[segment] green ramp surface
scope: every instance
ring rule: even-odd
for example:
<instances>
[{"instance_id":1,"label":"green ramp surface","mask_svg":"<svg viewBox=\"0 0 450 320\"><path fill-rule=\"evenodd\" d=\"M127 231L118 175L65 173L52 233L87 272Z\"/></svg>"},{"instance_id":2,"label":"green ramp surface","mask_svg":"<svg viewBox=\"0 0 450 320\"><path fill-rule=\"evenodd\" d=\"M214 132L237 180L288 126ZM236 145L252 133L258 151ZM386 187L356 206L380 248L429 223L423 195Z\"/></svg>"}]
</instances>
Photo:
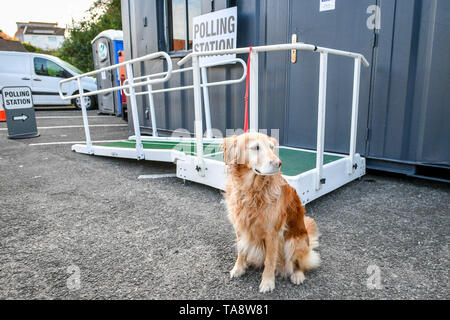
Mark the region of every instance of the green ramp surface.
<instances>
[{"instance_id":1,"label":"green ramp surface","mask_svg":"<svg viewBox=\"0 0 450 320\"><path fill-rule=\"evenodd\" d=\"M279 156L282 162L281 172L285 175L290 176L294 176L310 170L316 168L316 152L290 148L280 147L279 150ZM144 149L166 150L177 150L183 152L188 155L196 156L196 142L190 142L158 141L143 141L143 145ZM218 161L223 161L222 145L217 143L204 143L204 147L203 150L205 158ZM136 146L134 140L130 140L126 141L114 142L100 145L107 147L130 148L135 148ZM341 155L332 155L324 154L324 165L343 158Z\"/></svg>"},{"instance_id":2,"label":"green ramp surface","mask_svg":"<svg viewBox=\"0 0 450 320\"><path fill-rule=\"evenodd\" d=\"M165 150L177 150L185 153L188 155L196 155L196 142L185 142L163 141L142 141L144 149ZM133 149L136 148L136 144L135 140L130 140L126 141L114 142L103 144L100 146L108 147L125 148L129 148ZM221 144L215 143L203 143L203 150L205 155L214 154L223 150Z\"/></svg>"},{"instance_id":3,"label":"green ramp surface","mask_svg":"<svg viewBox=\"0 0 450 320\"><path fill-rule=\"evenodd\" d=\"M281 172L285 175L290 176L294 176L310 170L316 168L316 151L306 151L298 149L294 149L279 147L279 156L282 162ZM340 159L344 156L324 154L324 159L323 161L324 165Z\"/></svg>"}]
</instances>

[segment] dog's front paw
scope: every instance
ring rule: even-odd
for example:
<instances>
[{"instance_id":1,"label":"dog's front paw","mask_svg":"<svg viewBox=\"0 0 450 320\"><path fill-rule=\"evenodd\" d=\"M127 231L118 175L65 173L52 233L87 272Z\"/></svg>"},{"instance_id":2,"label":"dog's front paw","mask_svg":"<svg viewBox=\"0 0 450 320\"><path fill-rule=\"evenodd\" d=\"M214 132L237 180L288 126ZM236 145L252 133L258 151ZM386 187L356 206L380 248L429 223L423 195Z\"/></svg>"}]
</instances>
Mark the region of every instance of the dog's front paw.
<instances>
[{"instance_id":1,"label":"dog's front paw","mask_svg":"<svg viewBox=\"0 0 450 320\"><path fill-rule=\"evenodd\" d=\"M243 275L246 271L244 266L235 265L231 271L230 272L230 277L231 279L239 277Z\"/></svg>"},{"instance_id":2,"label":"dog's front paw","mask_svg":"<svg viewBox=\"0 0 450 320\"><path fill-rule=\"evenodd\" d=\"M260 284L259 288L259 292L264 293L270 292L274 290L275 288L275 280L273 279L263 279L261 283Z\"/></svg>"},{"instance_id":3,"label":"dog's front paw","mask_svg":"<svg viewBox=\"0 0 450 320\"><path fill-rule=\"evenodd\" d=\"M305 279L305 276L303 272L301 271L297 271L291 275L290 279L292 283L298 285L302 284Z\"/></svg>"}]
</instances>

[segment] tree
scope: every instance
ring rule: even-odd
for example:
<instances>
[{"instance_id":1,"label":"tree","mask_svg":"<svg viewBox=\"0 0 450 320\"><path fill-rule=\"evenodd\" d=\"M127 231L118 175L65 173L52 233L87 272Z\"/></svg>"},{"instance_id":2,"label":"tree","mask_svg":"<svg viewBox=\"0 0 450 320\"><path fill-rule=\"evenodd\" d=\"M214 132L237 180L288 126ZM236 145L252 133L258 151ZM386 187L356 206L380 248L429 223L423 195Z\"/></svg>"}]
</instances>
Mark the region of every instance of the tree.
<instances>
[{"instance_id":1,"label":"tree","mask_svg":"<svg viewBox=\"0 0 450 320\"><path fill-rule=\"evenodd\" d=\"M91 41L102 31L110 29L122 30L121 9L120 0L96 0L82 20L78 22L72 20L72 24L69 29L69 36L55 55L77 67L84 72L88 72L94 69Z\"/></svg>"}]
</instances>

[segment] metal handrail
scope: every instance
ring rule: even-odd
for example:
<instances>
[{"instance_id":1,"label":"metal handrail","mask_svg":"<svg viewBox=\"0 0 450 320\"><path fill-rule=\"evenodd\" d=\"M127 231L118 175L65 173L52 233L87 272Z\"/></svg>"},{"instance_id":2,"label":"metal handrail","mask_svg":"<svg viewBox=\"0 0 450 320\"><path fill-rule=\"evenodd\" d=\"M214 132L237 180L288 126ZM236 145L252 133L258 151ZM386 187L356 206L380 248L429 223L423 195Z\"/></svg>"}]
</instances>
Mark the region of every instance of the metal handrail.
<instances>
[{"instance_id":1,"label":"metal handrail","mask_svg":"<svg viewBox=\"0 0 450 320\"><path fill-rule=\"evenodd\" d=\"M164 78L152 80L148 80L142 83L136 83L124 85L119 86L110 88L97 90L84 93L83 96L89 96L108 93L110 92L128 89L129 88L134 88L139 86L160 83L167 81L170 79L172 72L172 62L170 56L165 52L158 52L149 54L139 58L134 59L110 66L72 77L67 79L61 80L58 85L59 93L60 97L64 100L69 100L82 97L80 93L74 95L68 96L64 95L62 89L62 84L73 81L78 80L82 78L94 75L107 71L130 65L134 63L155 59L163 57L167 63L168 69Z\"/></svg>"},{"instance_id":2,"label":"metal handrail","mask_svg":"<svg viewBox=\"0 0 450 320\"><path fill-rule=\"evenodd\" d=\"M363 64L367 67L370 65L366 59L362 54L340 50L316 46L311 44L300 43L278 44L274 45L258 46L252 47L252 51L257 52L285 51L288 50L303 50L316 52L321 53L328 53L336 55L345 56L355 58L361 58ZM229 49L217 50L205 52L192 52L187 55L178 62L178 67L183 65L194 56L207 56L218 55L239 54L243 54L249 52L250 47L242 47L244 48Z\"/></svg>"},{"instance_id":3,"label":"metal handrail","mask_svg":"<svg viewBox=\"0 0 450 320\"><path fill-rule=\"evenodd\" d=\"M247 65L241 58L234 58L228 60L210 63L201 67L201 72L202 82L199 87L203 88L203 93L205 114L206 128L207 129L206 134L208 138L212 138L212 130L211 117L208 88L214 86L234 84L242 82L247 77ZM243 70L242 76L238 79L219 81L208 83L206 68L226 65L235 64L239 62L242 66ZM152 126L152 135L156 137L158 136L158 132L156 122L156 114L153 94L157 93L178 91L191 89L195 89L194 85L183 86L179 87L154 90L151 84L149 84L146 91L136 92L135 91L134 96L143 95L148 94ZM140 76L133 80L142 85L143 85L145 79L150 80L151 78L164 76L167 72L161 72L156 74ZM177 73L181 73L194 70L193 66L181 69L172 70L172 74ZM129 97L131 94L124 89L124 94ZM128 83L128 78L124 83L124 84Z\"/></svg>"},{"instance_id":4,"label":"metal handrail","mask_svg":"<svg viewBox=\"0 0 450 320\"><path fill-rule=\"evenodd\" d=\"M200 83L200 73L199 58L207 56L250 53L250 77L252 80L250 83L250 131L258 131L258 97L259 93L258 86L258 52L264 52L294 50L304 50L320 53L319 89L318 110L317 141L316 164L316 189L319 190L324 182L323 173L323 163L325 128L326 93L327 81L327 76L328 54L350 57L354 59L354 67L353 90L351 124L350 147L348 159L348 174L352 174L356 168L354 164L356 147L357 120L358 115L361 63L369 68L369 63L362 54L322 47L310 44L300 43L290 43L286 44L281 44L262 46L249 47L219 50L204 52L192 52L176 63L180 66L184 65L188 60L192 60L194 79L195 125L195 133L197 145L197 151L198 171L200 175L204 175L203 143L202 126Z\"/></svg>"},{"instance_id":5,"label":"metal handrail","mask_svg":"<svg viewBox=\"0 0 450 320\"><path fill-rule=\"evenodd\" d=\"M236 84L241 82L246 79L247 73L247 66L244 60L238 58L217 62L202 66L202 68L206 68L239 63L242 65L243 71L242 76L237 79L219 81L208 83L204 83L200 85L202 88L207 87L211 87L223 85ZM177 91L192 89L194 88L194 85L187 85L173 88L169 88L136 92L135 94L136 96L141 95L152 93L159 93ZM168 72L163 72L155 74L137 77L133 80L138 81L145 79L150 79L159 76L165 75ZM174 70L173 69L172 74L185 72L194 70L192 66L187 68ZM125 95L128 96L131 94L125 90L124 91ZM128 81L128 79L124 81L124 86ZM139 83L143 86L146 83Z\"/></svg>"},{"instance_id":6,"label":"metal handrail","mask_svg":"<svg viewBox=\"0 0 450 320\"><path fill-rule=\"evenodd\" d=\"M140 131L140 126L138 116L137 103L135 93L135 87L146 85L152 86L152 84L164 82L169 80L172 74L172 62L170 56L165 52L157 52L134 59L86 73L62 80L58 83L59 95L63 100L67 100L76 98L80 98L81 107L86 140L86 146L89 154L94 154L90 133L86 107L84 97L112 92L126 89L130 89L130 101L133 124L136 136L136 155L137 159L144 159L145 157ZM103 72L120 68L125 66L128 79L128 84L110 88L91 91L85 93L81 81L82 78L98 74ZM168 70L164 78L150 80L152 79L139 83L134 83L134 78L132 64L162 57L167 61ZM67 96L64 95L62 89L62 84L72 81L77 81L78 89L78 94Z\"/></svg>"}]
</instances>

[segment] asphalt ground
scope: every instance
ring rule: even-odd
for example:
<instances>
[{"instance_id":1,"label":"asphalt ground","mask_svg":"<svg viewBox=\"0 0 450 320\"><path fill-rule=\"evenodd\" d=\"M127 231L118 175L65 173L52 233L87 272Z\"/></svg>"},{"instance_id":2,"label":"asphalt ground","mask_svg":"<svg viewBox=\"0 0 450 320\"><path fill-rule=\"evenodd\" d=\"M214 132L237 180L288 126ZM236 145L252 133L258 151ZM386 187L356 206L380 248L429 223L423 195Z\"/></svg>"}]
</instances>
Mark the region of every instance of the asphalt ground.
<instances>
[{"instance_id":1,"label":"asphalt ground","mask_svg":"<svg viewBox=\"0 0 450 320\"><path fill-rule=\"evenodd\" d=\"M240 279L230 280L229 274L236 257L232 227L228 221L222 193L212 188L171 177L158 179L137 179L142 175L175 173L175 166L171 164L89 156L72 152L70 144L46 144L42 143L83 141L85 135L82 126L81 112L71 110L36 111L40 137L23 140L8 140L6 130L0 130L0 299L321 299L449 299L449 271L450 189L448 184L384 174L371 173L307 205L307 214L315 219L322 234L320 241L321 268L307 274L303 285L295 286L286 279L277 278L275 291L267 295L257 292L262 270L251 270ZM92 141L127 139L129 130L124 126L92 127ZM98 117L96 111L89 111L91 124L127 124L119 118L108 116ZM0 129L6 128L6 123L0 123Z\"/></svg>"}]
</instances>

